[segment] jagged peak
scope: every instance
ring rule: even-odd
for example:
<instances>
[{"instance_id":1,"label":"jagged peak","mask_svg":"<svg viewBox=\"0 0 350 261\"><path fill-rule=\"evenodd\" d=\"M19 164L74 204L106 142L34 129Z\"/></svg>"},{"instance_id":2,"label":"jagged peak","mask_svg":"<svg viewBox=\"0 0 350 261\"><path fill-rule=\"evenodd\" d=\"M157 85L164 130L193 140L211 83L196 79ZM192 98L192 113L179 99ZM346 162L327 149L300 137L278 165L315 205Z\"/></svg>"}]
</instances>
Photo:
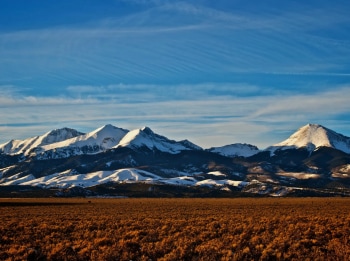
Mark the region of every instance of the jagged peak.
<instances>
[{"instance_id":1,"label":"jagged peak","mask_svg":"<svg viewBox=\"0 0 350 261\"><path fill-rule=\"evenodd\" d=\"M195 149L197 150L202 148L188 141L178 141L172 140L166 137L153 132L149 127L146 126L139 129L131 130L133 131L128 132L116 147L116 148L121 147L128 147L137 148L146 147L152 150L156 149L160 151L171 153L178 153L183 150L188 150Z\"/></svg>"},{"instance_id":2,"label":"jagged peak","mask_svg":"<svg viewBox=\"0 0 350 261\"><path fill-rule=\"evenodd\" d=\"M147 126L143 126L145 127L140 128L140 132L141 131L149 135L153 135L154 133L151 129L151 128Z\"/></svg>"},{"instance_id":3,"label":"jagged peak","mask_svg":"<svg viewBox=\"0 0 350 261\"><path fill-rule=\"evenodd\" d=\"M63 132L75 134L79 135L83 135L85 133L80 132L75 129L70 128L66 127L61 128L55 129L54 129L50 131L43 135L46 136L56 136L62 133Z\"/></svg>"}]
</instances>

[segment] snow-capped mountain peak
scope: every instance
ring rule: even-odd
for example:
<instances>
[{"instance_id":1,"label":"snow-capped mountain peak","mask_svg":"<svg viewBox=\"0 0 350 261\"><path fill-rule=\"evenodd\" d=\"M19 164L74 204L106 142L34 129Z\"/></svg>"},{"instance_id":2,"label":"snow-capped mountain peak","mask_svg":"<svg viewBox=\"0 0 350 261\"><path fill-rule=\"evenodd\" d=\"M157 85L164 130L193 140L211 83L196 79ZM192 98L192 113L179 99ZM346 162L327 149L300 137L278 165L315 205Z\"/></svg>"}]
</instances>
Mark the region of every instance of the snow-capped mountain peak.
<instances>
[{"instance_id":1,"label":"snow-capped mountain peak","mask_svg":"<svg viewBox=\"0 0 350 261\"><path fill-rule=\"evenodd\" d=\"M120 139L129 131L124 129L116 127L110 124L107 124L89 133L84 137L81 137L81 140L88 139L95 140L98 142L102 142L108 140L120 141Z\"/></svg>"},{"instance_id":2,"label":"snow-capped mountain peak","mask_svg":"<svg viewBox=\"0 0 350 261\"><path fill-rule=\"evenodd\" d=\"M157 134L152 131L149 127L145 127L133 130L126 134L116 147L126 147L137 148L146 147L152 150L156 149L160 151L169 153L174 154L178 153L183 150L197 149L201 147L199 147L191 143L191 144L183 142L178 142Z\"/></svg>"},{"instance_id":3,"label":"snow-capped mountain peak","mask_svg":"<svg viewBox=\"0 0 350 261\"><path fill-rule=\"evenodd\" d=\"M48 132L42 136L42 144L40 145L45 145L57 142L75 137L79 136L84 134L84 133L77 131L77 130L65 127L60 129L55 129L51 131Z\"/></svg>"},{"instance_id":4,"label":"snow-capped mountain peak","mask_svg":"<svg viewBox=\"0 0 350 261\"><path fill-rule=\"evenodd\" d=\"M223 156L234 157L240 156L245 157L253 156L254 155L260 152L260 150L256 146L248 144L237 143L233 144L227 145L220 147L213 147L207 150L211 152L217 153Z\"/></svg>"},{"instance_id":5,"label":"snow-capped mountain peak","mask_svg":"<svg viewBox=\"0 0 350 261\"><path fill-rule=\"evenodd\" d=\"M118 144L121 139L125 136L128 131L124 129L116 127L112 125L108 124L86 134L82 135L60 142L49 144L51 145L42 146L36 149L36 155L41 154L46 158L45 153L52 155L49 157L58 157L56 158L67 157L73 155L77 155L86 153L91 154L97 153L104 150L109 149L113 147ZM51 152L55 151L54 156Z\"/></svg>"},{"instance_id":6,"label":"snow-capped mountain peak","mask_svg":"<svg viewBox=\"0 0 350 261\"><path fill-rule=\"evenodd\" d=\"M42 135L29 138L22 140L12 140L4 144L0 145L0 151L6 154L21 154L28 155L32 149L42 146L48 145L59 142L64 141L71 138L82 135L84 134L74 129L66 128L62 128L60 129L56 129L48 132Z\"/></svg>"},{"instance_id":7,"label":"snow-capped mountain peak","mask_svg":"<svg viewBox=\"0 0 350 261\"><path fill-rule=\"evenodd\" d=\"M350 138L317 124L307 124L299 129L287 139L266 149L273 152L279 149L303 148L307 148L310 152L320 147L328 147L337 149L342 151L346 153L350 153Z\"/></svg>"}]
</instances>

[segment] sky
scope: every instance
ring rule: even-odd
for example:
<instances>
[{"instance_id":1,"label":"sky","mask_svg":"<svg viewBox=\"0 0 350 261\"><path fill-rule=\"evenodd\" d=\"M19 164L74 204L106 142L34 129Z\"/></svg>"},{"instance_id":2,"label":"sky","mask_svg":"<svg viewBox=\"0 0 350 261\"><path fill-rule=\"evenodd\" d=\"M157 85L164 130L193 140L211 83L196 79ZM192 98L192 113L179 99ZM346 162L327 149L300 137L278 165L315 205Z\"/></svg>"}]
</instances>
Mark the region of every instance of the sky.
<instances>
[{"instance_id":1,"label":"sky","mask_svg":"<svg viewBox=\"0 0 350 261\"><path fill-rule=\"evenodd\" d=\"M86 133L107 124L131 130L147 126L157 133L176 140L187 139L205 148L236 143L247 143L255 145L262 149L285 139L299 128L308 123L317 123L350 137L350 2L338 0L283 1L273 0L215 0L170 1L164 0L107 0L103 1L87 0L0 0L0 144L12 139L23 139L43 134L53 129L69 127Z\"/></svg>"}]
</instances>

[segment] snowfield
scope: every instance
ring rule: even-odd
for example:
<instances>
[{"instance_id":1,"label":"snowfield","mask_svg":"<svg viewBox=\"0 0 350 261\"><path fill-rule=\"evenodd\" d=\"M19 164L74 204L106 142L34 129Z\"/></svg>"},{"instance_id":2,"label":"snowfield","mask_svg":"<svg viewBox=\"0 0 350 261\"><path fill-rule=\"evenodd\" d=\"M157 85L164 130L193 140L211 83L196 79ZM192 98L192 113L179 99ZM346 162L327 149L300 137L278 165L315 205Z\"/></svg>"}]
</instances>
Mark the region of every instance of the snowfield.
<instances>
[{"instance_id":1,"label":"snowfield","mask_svg":"<svg viewBox=\"0 0 350 261\"><path fill-rule=\"evenodd\" d=\"M208 172L207 174L213 175L216 176L224 176L225 178L226 174L224 174L219 171L215 171L213 172Z\"/></svg>"},{"instance_id":2,"label":"snowfield","mask_svg":"<svg viewBox=\"0 0 350 261\"><path fill-rule=\"evenodd\" d=\"M0 185L4 186L11 185L23 185L21 184L32 180L36 178L32 175L27 175L23 177L20 177L21 173L18 174L14 175L7 178L5 178L0 180Z\"/></svg>"},{"instance_id":3,"label":"snowfield","mask_svg":"<svg viewBox=\"0 0 350 261\"><path fill-rule=\"evenodd\" d=\"M49 175L41 178L35 178L32 174L22 177L18 174L5 179L0 179L0 186L15 185L37 186L45 188L70 188L79 186L85 188L103 184L110 182L123 183L125 182L130 183L145 182L150 183L163 184L187 186L223 186L227 185L240 187L248 184L248 182L228 180L214 180L210 179L199 181L195 178L191 176L185 175L176 177L170 178L164 178L149 172L132 168L122 169L112 171L100 171L84 174L78 174L74 171L66 171ZM219 176L225 175L218 172L212 172Z\"/></svg>"},{"instance_id":4,"label":"snowfield","mask_svg":"<svg viewBox=\"0 0 350 261\"><path fill-rule=\"evenodd\" d=\"M160 177L149 172L144 171L135 169L122 169L114 171L99 171L91 173L85 174L76 174L66 171L61 173L57 173L43 177L39 178L35 178L32 174L21 178L10 180L0 184L1 186L10 185L21 185L38 186L48 188L67 188L79 186L80 187L89 187L110 182L129 182L152 181L161 179Z\"/></svg>"}]
</instances>

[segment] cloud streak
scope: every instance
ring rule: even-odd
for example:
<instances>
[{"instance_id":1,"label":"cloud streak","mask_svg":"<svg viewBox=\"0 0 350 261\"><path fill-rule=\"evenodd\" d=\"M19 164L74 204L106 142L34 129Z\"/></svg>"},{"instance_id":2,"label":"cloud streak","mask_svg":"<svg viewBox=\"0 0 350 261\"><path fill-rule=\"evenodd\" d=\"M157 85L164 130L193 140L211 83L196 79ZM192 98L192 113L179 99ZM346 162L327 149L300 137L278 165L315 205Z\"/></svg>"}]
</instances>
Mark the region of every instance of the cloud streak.
<instances>
[{"instance_id":1,"label":"cloud streak","mask_svg":"<svg viewBox=\"0 0 350 261\"><path fill-rule=\"evenodd\" d=\"M310 16L311 10L303 10L298 12L270 14L252 14L230 10L225 12L212 8L185 3L172 3L168 2L164 5L157 5L145 11L119 18L111 18L91 24L67 27L0 33L0 68L4 78L9 79L12 84L38 86L44 87L92 84L131 83L182 83L187 81L206 82L223 78L234 81L235 75L243 73L288 73L295 74L308 72L313 73L342 73L344 58L350 56L349 42L344 29L350 20L344 16L344 11L337 9L331 17L325 10L318 11L319 15ZM338 27L338 40L324 37L320 32L333 25ZM28 79L21 82L21 78ZM342 46L336 45L341 42Z\"/></svg>"},{"instance_id":2,"label":"cloud streak","mask_svg":"<svg viewBox=\"0 0 350 261\"><path fill-rule=\"evenodd\" d=\"M213 95L210 88L204 92L199 91L190 97L183 93L175 99L161 99L155 96L144 102L144 94L151 86L137 86L138 92L130 91L129 95L133 97L129 103L125 101L128 92L122 91L124 102L116 102L114 95L118 96L118 92L111 92L110 86L98 90L103 98L84 95L79 98L49 97L2 96L0 118L0 127L10 130L8 134L2 133L2 142L14 138L23 138L41 133L45 130L66 126L76 128L83 131L90 131L107 123L111 123L121 127L132 129L148 125L163 134L175 139L188 138L202 146L206 147L237 142L244 142L253 143L262 147L276 143L285 138L285 132L293 130L309 122L316 122L332 128L334 116L346 114L350 111L350 106L347 100L347 95L350 91L350 87L340 87L333 90L306 95L293 94L283 95L274 95L270 93L263 96L257 94L246 96ZM69 87L69 91L91 91L97 87L89 86L83 87ZM342 128L350 133L347 121ZM191 86L199 90L201 86ZM166 85L158 88L167 89ZM220 90L220 85L215 87ZM228 87L223 86L223 91ZM162 98L162 92L158 95ZM280 131L281 135L275 134ZM106 99L108 93L110 98ZM178 89L173 85L174 90ZM127 86L132 90L131 86Z\"/></svg>"}]
</instances>

